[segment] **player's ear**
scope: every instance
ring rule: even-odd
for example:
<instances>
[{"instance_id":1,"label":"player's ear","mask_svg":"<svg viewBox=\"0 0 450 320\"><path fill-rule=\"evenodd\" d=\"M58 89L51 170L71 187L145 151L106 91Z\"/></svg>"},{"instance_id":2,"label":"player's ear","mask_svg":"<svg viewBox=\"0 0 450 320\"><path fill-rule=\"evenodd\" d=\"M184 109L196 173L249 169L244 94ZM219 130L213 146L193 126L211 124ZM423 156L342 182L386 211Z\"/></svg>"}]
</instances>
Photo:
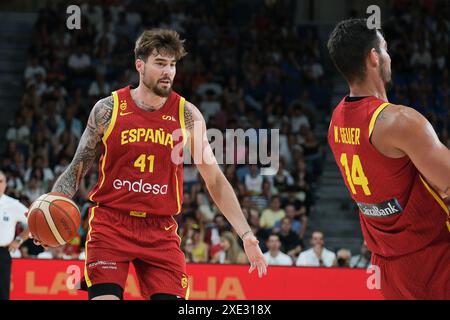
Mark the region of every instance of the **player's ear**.
<instances>
[{"instance_id":1,"label":"player's ear","mask_svg":"<svg viewBox=\"0 0 450 320\"><path fill-rule=\"evenodd\" d=\"M369 51L368 56L368 62L371 67L377 67L379 63L379 55L375 48L373 48Z\"/></svg>"},{"instance_id":2,"label":"player's ear","mask_svg":"<svg viewBox=\"0 0 450 320\"><path fill-rule=\"evenodd\" d=\"M138 72L142 75L144 72L144 68L145 62L141 59L139 58L135 60L135 67Z\"/></svg>"}]
</instances>

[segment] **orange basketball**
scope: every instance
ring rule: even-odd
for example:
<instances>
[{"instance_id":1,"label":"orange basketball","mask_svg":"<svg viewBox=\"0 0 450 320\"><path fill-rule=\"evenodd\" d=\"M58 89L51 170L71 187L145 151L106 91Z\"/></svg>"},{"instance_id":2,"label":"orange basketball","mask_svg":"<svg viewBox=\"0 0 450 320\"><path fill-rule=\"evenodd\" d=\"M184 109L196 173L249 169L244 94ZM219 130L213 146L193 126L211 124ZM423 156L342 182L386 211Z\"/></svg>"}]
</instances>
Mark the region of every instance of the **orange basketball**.
<instances>
[{"instance_id":1,"label":"orange basketball","mask_svg":"<svg viewBox=\"0 0 450 320\"><path fill-rule=\"evenodd\" d=\"M73 239L76 235L81 222L80 212L76 204L69 198L61 193L51 192L41 196L33 202L28 212L28 224L30 231L34 238L42 244L51 247L55 247L63 245Z\"/></svg>"}]
</instances>

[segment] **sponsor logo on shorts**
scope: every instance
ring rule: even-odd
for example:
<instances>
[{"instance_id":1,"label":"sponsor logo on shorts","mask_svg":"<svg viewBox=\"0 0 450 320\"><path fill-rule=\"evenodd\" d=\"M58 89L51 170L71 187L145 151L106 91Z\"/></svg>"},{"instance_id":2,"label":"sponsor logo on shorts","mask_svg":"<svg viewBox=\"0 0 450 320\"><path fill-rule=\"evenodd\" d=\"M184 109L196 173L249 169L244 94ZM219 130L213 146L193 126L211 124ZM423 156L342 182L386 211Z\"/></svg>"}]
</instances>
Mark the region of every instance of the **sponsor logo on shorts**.
<instances>
[{"instance_id":1,"label":"sponsor logo on shorts","mask_svg":"<svg viewBox=\"0 0 450 320\"><path fill-rule=\"evenodd\" d=\"M163 185L146 183L141 179L138 181L132 182L128 180L123 180L117 179L113 181L113 187L117 190L125 189L131 192L148 194L151 193L156 195L160 194L167 195L168 186L167 184Z\"/></svg>"},{"instance_id":2,"label":"sponsor logo on shorts","mask_svg":"<svg viewBox=\"0 0 450 320\"><path fill-rule=\"evenodd\" d=\"M181 285L183 289L187 287L188 285L188 279L186 275L184 273L181 279Z\"/></svg>"},{"instance_id":3,"label":"sponsor logo on shorts","mask_svg":"<svg viewBox=\"0 0 450 320\"><path fill-rule=\"evenodd\" d=\"M359 202L356 202L362 214L366 216L373 217L385 217L394 215L399 214L403 212L403 210L397 199L394 198L378 204L367 204Z\"/></svg>"},{"instance_id":4,"label":"sponsor logo on shorts","mask_svg":"<svg viewBox=\"0 0 450 320\"><path fill-rule=\"evenodd\" d=\"M102 261L98 261L88 264L88 268L93 268L99 266L103 269L112 269L116 270L117 269L117 265L116 262Z\"/></svg>"}]
</instances>

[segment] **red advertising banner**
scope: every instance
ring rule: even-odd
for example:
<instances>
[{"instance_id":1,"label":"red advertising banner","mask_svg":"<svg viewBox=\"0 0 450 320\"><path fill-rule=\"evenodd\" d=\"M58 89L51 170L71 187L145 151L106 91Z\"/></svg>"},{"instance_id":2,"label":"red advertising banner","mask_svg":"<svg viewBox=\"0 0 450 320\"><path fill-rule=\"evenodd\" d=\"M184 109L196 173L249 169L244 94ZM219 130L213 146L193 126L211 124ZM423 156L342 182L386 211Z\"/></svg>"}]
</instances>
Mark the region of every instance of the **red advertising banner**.
<instances>
[{"instance_id":1,"label":"red advertising banner","mask_svg":"<svg viewBox=\"0 0 450 320\"><path fill-rule=\"evenodd\" d=\"M189 277L190 294L188 299L247 299L264 300L343 299L383 299L378 289L372 289L375 275L363 269L286 267L270 266L266 277L259 279L256 272L248 274L248 266L238 265L188 264L187 270ZM55 300L60 299L71 300L87 299L87 293L72 287L83 275L84 261L13 259L13 267L11 299L21 299L28 300L32 299ZM131 266L125 289L124 299L141 299L138 283L134 268Z\"/></svg>"}]
</instances>

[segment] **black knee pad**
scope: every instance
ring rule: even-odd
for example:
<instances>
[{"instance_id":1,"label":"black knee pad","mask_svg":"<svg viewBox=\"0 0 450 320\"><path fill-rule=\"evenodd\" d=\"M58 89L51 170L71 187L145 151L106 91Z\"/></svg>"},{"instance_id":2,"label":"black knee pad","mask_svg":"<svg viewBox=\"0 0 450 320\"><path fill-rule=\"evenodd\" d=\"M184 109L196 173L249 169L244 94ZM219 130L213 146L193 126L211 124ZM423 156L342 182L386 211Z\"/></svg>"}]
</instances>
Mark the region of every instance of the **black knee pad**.
<instances>
[{"instance_id":1,"label":"black knee pad","mask_svg":"<svg viewBox=\"0 0 450 320\"><path fill-rule=\"evenodd\" d=\"M88 296L89 300L90 300L96 297L104 295L112 295L116 296L121 300L123 300L123 293L124 291L122 287L117 284L113 283L102 283L100 284L95 284L88 288Z\"/></svg>"}]
</instances>

